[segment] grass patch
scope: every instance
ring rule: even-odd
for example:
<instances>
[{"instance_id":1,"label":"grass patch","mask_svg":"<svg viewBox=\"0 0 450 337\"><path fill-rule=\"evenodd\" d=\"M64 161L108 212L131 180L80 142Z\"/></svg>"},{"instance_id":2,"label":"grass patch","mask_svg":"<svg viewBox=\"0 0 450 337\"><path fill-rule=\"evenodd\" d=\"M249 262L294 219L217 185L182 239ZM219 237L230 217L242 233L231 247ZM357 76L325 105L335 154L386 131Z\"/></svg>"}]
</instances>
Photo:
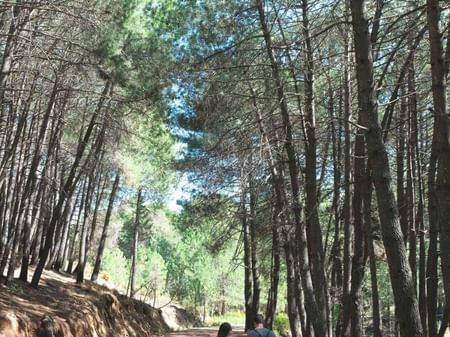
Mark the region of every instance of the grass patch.
<instances>
[{"instance_id":1,"label":"grass patch","mask_svg":"<svg viewBox=\"0 0 450 337\"><path fill-rule=\"evenodd\" d=\"M220 326L223 322L227 322L231 324L232 326L235 325L244 325L245 321L245 313L242 311L234 311L224 314L226 315L213 316L206 320L205 324L208 326Z\"/></svg>"}]
</instances>

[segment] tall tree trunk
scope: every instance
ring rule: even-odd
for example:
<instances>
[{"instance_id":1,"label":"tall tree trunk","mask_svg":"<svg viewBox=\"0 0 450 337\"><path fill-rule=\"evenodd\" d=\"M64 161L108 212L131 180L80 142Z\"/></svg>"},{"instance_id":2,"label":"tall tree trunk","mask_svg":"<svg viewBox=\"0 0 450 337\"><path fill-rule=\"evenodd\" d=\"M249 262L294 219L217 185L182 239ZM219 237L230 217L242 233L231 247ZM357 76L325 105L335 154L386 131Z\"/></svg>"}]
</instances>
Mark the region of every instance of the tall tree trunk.
<instances>
[{"instance_id":1,"label":"tall tree trunk","mask_svg":"<svg viewBox=\"0 0 450 337\"><path fill-rule=\"evenodd\" d=\"M83 219L81 229L80 240L79 244L78 257L78 262L76 270L76 282L80 284L84 282L84 272L86 261L86 249L88 232L89 232L88 224L91 220L91 199L94 192L95 183L94 180L93 175L86 177L88 181L85 199L85 204L82 206L84 210Z\"/></svg>"},{"instance_id":2,"label":"tall tree trunk","mask_svg":"<svg viewBox=\"0 0 450 337\"><path fill-rule=\"evenodd\" d=\"M434 110L434 125L433 132L436 137L433 145L436 146L437 163L436 189L438 225L440 237L441 265L444 289L446 300L445 311L448 318L450 315L450 155L449 132L446 93L446 69L442 44L439 29L440 7L439 0L427 0L427 14L430 45L430 57L432 77L432 91Z\"/></svg>"},{"instance_id":3,"label":"tall tree trunk","mask_svg":"<svg viewBox=\"0 0 450 337\"><path fill-rule=\"evenodd\" d=\"M31 248L32 252L31 260L30 264L34 266L37 264L39 256L41 249L41 244L43 240L44 234L44 229L45 225L44 224L48 222L50 213L49 208L49 203L46 197L42 197L39 206L39 210L40 208L35 238ZM43 195L46 195L46 191L48 188L45 182L42 181L44 192L43 190ZM48 178L45 175L44 178Z\"/></svg>"},{"instance_id":4,"label":"tall tree trunk","mask_svg":"<svg viewBox=\"0 0 450 337\"><path fill-rule=\"evenodd\" d=\"M341 245L340 233L341 219L341 209L340 205L341 193L341 169L342 151L341 146L342 130L341 123L336 124L335 120L333 102L332 98L333 94L331 88L329 90L330 94L329 111L329 117L331 121L332 133L332 139L333 177L333 208L334 226L333 245L330 254L330 263L332 267L331 288L341 289L343 284L342 276ZM340 94L339 112L336 120L340 120L342 115L342 100L343 95ZM344 167L344 176L347 174Z\"/></svg>"},{"instance_id":5,"label":"tall tree trunk","mask_svg":"<svg viewBox=\"0 0 450 337\"><path fill-rule=\"evenodd\" d=\"M250 216L248 220L249 224L250 233L251 257L251 261L253 284L253 298L252 303L253 307L252 311L255 315L259 312L260 302L261 286L260 281L258 260L257 251L257 240L256 235L257 231L256 226L257 226L256 221L257 214L256 213L257 196L253 185L254 184L252 174L250 174L249 177L250 182L249 183L250 212ZM252 158L249 159L252 161Z\"/></svg>"},{"instance_id":6,"label":"tall tree trunk","mask_svg":"<svg viewBox=\"0 0 450 337\"><path fill-rule=\"evenodd\" d=\"M287 157L292 193L292 210L296 228L296 236L299 246L299 255L306 309L314 327L316 337L323 337L327 335L327 321L326 308L319 307L316 301L309 263L308 249L306 237L306 231L301 220L301 208L299 190L297 161L293 144L292 130L288 108L284 90L284 86L279 67L274 54L270 32L266 20L264 5L262 0L257 0L256 4L258 11L261 28L264 37L265 45L272 69L272 76L276 85L282 121L284 129L284 145Z\"/></svg>"},{"instance_id":7,"label":"tall tree trunk","mask_svg":"<svg viewBox=\"0 0 450 337\"><path fill-rule=\"evenodd\" d=\"M93 181L93 191L89 194L96 195L94 204L94 208L92 212L92 219L90 219L91 210L90 209L92 201L89 201L85 214L85 222L87 219L91 223L90 228L86 226L84 235L82 233L82 237L84 236L84 247L80 246L80 250L84 248L84 252L80 252L79 256L84 258L82 259L80 258L79 266L82 267L77 269L77 278L79 282L83 282L85 269L87 258L91 243L93 240L97 222L98 211L101 200L102 200L106 181L104 183L100 173L97 173L97 164L94 164L94 170L92 174L92 179L97 176L97 184ZM96 163L101 162L101 160L96 160ZM85 225L83 224L83 230Z\"/></svg>"},{"instance_id":8,"label":"tall tree trunk","mask_svg":"<svg viewBox=\"0 0 450 337\"><path fill-rule=\"evenodd\" d=\"M350 35L347 31L346 36L347 38L344 43L344 69L343 90L344 127L344 199L342 209L344 236L343 256L342 293L342 299L341 310L343 311L336 326L336 333L337 337L349 335L350 331L349 295L351 284L351 247L353 227L352 226L352 206L351 202L352 198L351 180L352 164L351 160L352 156L351 149L351 138L352 130L350 124L352 117L352 108L351 101L352 97L351 86L351 73L350 69L351 59L350 47L351 39ZM348 4L346 1L346 15L349 16Z\"/></svg>"},{"instance_id":9,"label":"tall tree trunk","mask_svg":"<svg viewBox=\"0 0 450 337\"><path fill-rule=\"evenodd\" d=\"M376 89L374 85L372 51L369 30L369 24L366 13L364 0L351 0L352 22L357 70L358 94L359 110L366 129L366 142L377 200L382 234L388 261L390 275L400 328L401 337L424 337L423 333L414 286L398 219L398 211L393 191L392 192L390 169L386 148L383 142L381 130L378 119L376 100Z\"/></svg>"},{"instance_id":10,"label":"tall tree trunk","mask_svg":"<svg viewBox=\"0 0 450 337\"><path fill-rule=\"evenodd\" d=\"M8 234L8 227L5 220L6 198L6 184L2 183L0 187L0 261L4 253L3 252L4 244L5 244Z\"/></svg>"},{"instance_id":11,"label":"tall tree trunk","mask_svg":"<svg viewBox=\"0 0 450 337\"><path fill-rule=\"evenodd\" d=\"M17 3L12 6L11 11L12 17L11 15L8 31L6 36L6 40L4 45L1 59L0 70L0 105L3 105L4 99L5 94L7 85L6 85L8 77L11 71L13 65L14 57L13 53L16 42L24 26L29 20L32 7L26 9L18 3ZM3 110L4 109L0 110L1 116L1 121L5 120L3 114ZM22 13L24 10L29 12L25 14Z\"/></svg>"},{"instance_id":12,"label":"tall tree trunk","mask_svg":"<svg viewBox=\"0 0 450 337\"><path fill-rule=\"evenodd\" d=\"M0 262L0 275L3 275L7 264L11 265L11 255L14 255L13 251L16 238L20 234L18 229L15 225L15 220L17 216L20 198L20 194L22 193L23 180L19 177L25 175L25 171L20 174L18 169L16 174L16 168L20 168L22 165L21 163L22 153L24 146L24 142L21 142L21 147L18 154L15 151L12 157L10 173L8 179L8 190L12 191L8 196L6 214L5 218L8 220L8 234L1 261ZM6 282L11 275L7 275ZM8 270L9 274L14 270ZM30 125L30 131L32 128Z\"/></svg>"},{"instance_id":13,"label":"tall tree trunk","mask_svg":"<svg viewBox=\"0 0 450 337\"><path fill-rule=\"evenodd\" d=\"M41 204L41 201L44 196L44 190L45 185L42 181L39 185L39 187L35 201L33 203L34 206L30 213L32 213L30 223L26 225L24 229L22 258L21 269L19 279L25 282L28 282L28 271L29 269L32 238L32 226L36 219L38 212L38 205Z\"/></svg>"},{"instance_id":14,"label":"tall tree trunk","mask_svg":"<svg viewBox=\"0 0 450 337\"><path fill-rule=\"evenodd\" d=\"M419 131L417 117L417 109L415 109L411 117L412 129L412 136L414 139L414 148L417 165L417 177L418 195L417 216L419 235L419 309L425 336L427 336L428 330L427 307L426 273L426 256L425 233L424 208L424 179L422 171L421 151L419 147L418 136ZM411 87L415 93L415 82ZM414 79L410 80L414 82Z\"/></svg>"},{"instance_id":15,"label":"tall tree trunk","mask_svg":"<svg viewBox=\"0 0 450 337\"><path fill-rule=\"evenodd\" d=\"M416 229L418 229L419 241L419 311L421 316L422 326L426 337L428 333L427 304L426 277L426 257L424 211L424 178L422 174L422 168L421 149L419 145L419 129L417 105L415 59L413 55L408 68L408 99L410 130L410 137L411 158L411 163L415 165L417 174L415 175L414 180L417 181L417 193L418 197L417 210L417 222ZM417 46L413 46L414 51ZM414 254L411 251L410 255ZM411 242L410 247L413 246Z\"/></svg>"},{"instance_id":16,"label":"tall tree trunk","mask_svg":"<svg viewBox=\"0 0 450 337\"><path fill-rule=\"evenodd\" d=\"M120 178L120 174L121 173L117 172L115 177L110 195L107 209L99 245L94 266L93 272L91 278L92 281L96 281L99 273L104 250L108 231L112 212L115 198L119 184Z\"/></svg>"},{"instance_id":17,"label":"tall tree trunk","mask_svg":"<svg viewBox=\"0 0 450 337\"><path fill-rule=\"evenodd\" d=\"M416 157L417 143L417 125L416 121L417 113L416 90L415 85L415 69L414 56L410 63L408 71L408 128L409 132L407 154L408 162L407 177L407 189L409 229L409 260L413 276L415 287L417 288L417 241L420 219L417 218L420 216L416 200L418 180L417 169L418 165L419 157ZM424 325L423 315L420 295L419 297L419 310L421 314L422 324L425 335L426 333L426 324Z\"/></svg>"},{"instance_id":18,"label":"tall tree trunk","mask_svg":"<svg viewBox=\"0 0 450 337\"><path fill-rule=\"evenodd\" d=\"M21 198L18 204L18 209L16 217L15 230L16 234L13 241L12 252L9 263L10 267L8 273L8 280L12 279L14 275L14 271L16 267L16 262L19 242L22 235L22 230L26 221L23 219L26 208L32 197L34 191L37 178L36 172L41 161L41 152L43 143L49 128L49 120L53 110L56 100L58 84L58 79L55 79L45 113L42 119L34 150L33 158L32 158L28 175Z\"/></svg>"},{"instance_id":19,"label":"tall tree trunk","mask_svg":"<svg viewBox=\"0 0 450 337\"><path fill-rule=\"evenodd\" d=\"M59 174L61 180L60 183L62 187L63 183L65 169L64 165L60 165L60 160L59 156L60 148L60 141L62 137L62 130L61 125L63 117L61 112L57 122L56 131L52 136L52 138L48 147L48 153L54 153L53 157L54 169L53 174L55 181ZM61 223L58 227L55 233L55 246L49 259L48 258L47 268L52 268L54 264L57 257L58 252L61 246L64 242L63 237L63 229L70 211L72 195L65 204L60 221ZM65 99L61 110L64 111L65 103L68 101Z\"/></svg>"},{"instance_id":20,"label":"tall tree trunk","mask_svg":"<svg viewBox=\"0 0 450 337\"><path fill-rule=\"evenodd\" d=\"M257 103L256 95L252 87L249 84L249 89L252 95L252 102L255 109L258 127L263 140L262 146L267 154L267 160L270 169L274 202L272 218L272 256L271 283L268 298L266 316L266 326L272 327L277 304L280 267L280 233L278 227L282 228L286 223L286 221L283 210L285 198L284 197L284 188L281 175L282 169L278 172L275 159L273 155L271 146L263 120L261 112ZM242 179L244 173L242 165L241 170L241 211L245 212L245 208L242 210L243 205L245 205L245 194L242 194L245 190ZM242 221L246 221L246 213L242 213ZM244 244L247 239L245 237L245 229L244 232Z\"/></svg>"},{"instance_id":21,"label":"tall tree trunk","mask_svg":"<svg viewBox=\"0 0 450 337\"><path fill-rule=\"evenodd\" d=\"M405 142L406 136L405 123L407 119L406 114L407 107L405 98L402 98L400 108L397 136L397 159L396 157L397 165L397 202L399 213L399 220L403 236L403 239L406 245L408 241L408 206L405 191L405 181L404 177L405 167L404 163L405 161ZM405 91L403 87L402 93L405 97Z\"/></svg>"},{"instance_id":22,"label":"tall tree trunk","mask_svg":"<svg viewBox=\"0 0 450 337\"><path fill-rule=\"evenodd\" d=\"M86 254L88 254L88 252L95 237L95 233L97 228L98 216L100 208L100 205L103 200L104 195L107 182L107 178L100 175L97 188L97 194L93 212L92 223L89 235L87 242L86 250Z\"/></svg>"},{"instance_id":23,"label":"tall tree trunk","mask_svg":"<svg viewBox=\"0 0 450 337\"><path fill-rule=\"evenodd\" d=\"M311 263L311 273L315 292L315 296L319 309L320 318L326 325L328 321L327 302L327 281L325 275L325 271L323 257L323 251L322 234L319 217L318 208L319 202L317 192L317 155L316 124L314 94L314 69L312 43L311 39L308 12L308 0L302 0L302 10L304 46L304 80L305 102L306 128L305 173L305 181L306 203L305 205L306 227ZM326 333L328 335L328 327Z\"/></svg>"},{"instance_id":24,"label":"tall tree trunk","mask_svg":"<svg viewBox=\"0 0 450 337\"><path fill-rule=\"evenodd\" d=\"M253 303L253 284L251 250L251 234L250 225L248 219L247 208L246 204L247 200L246 196L247 192L247 174L245 168L245 163L241 163L240 176L240 218L242 226L244 245L244 285L245 307L245 330L249 330L253 329L253 325L255 314L253 311L254 308Z\"/></svg>"},{"instance_id":25,"label":"tall tree trunk","mask_svg":"<svg viewBox=\"0 0 450 337\"><path fill-rule=\"evenodd\" d=\"M134 298L136 290L137 266L138 253L138 249L140 225L141 219L140 219L142 203L142 195L143 191L142 187L139 187L137 196L136 209L134 225L133 232L132 257L131 273L130 278L130 298Z\"/></svg>"},{"instance_id":26,"label":"tall tree trunk","mask_svg":"<svg viewBox=\"0 0 450 337\"><path fill-rule=\"evenodd\" d=\"M369 165L368 164L366 178L367 176L367 184L366 191L364 194L364 217L366 237L367 247L369 258L370 277L372 305L372 315L373 337L382 337L382 325L380 309L380 303L378 285L377 270L373 239L371 215L372 217L372 182Z\"/></svg>"},{"instance_id":27,"label":"tall tree trunk","mask_svg":"<svg viewBox=\"0 0 450 337\"><path fill-rule=\"evenodd\" d=\"M295 262L294 245L292 235L293 234L286 231L284 238L284 247L286 263L287 283L287 295L288 315L291 332L292 337L302 337L301 322L298 305L298 298L296 292L296 271Z\"/></svg>"},{"instance_id":28,"label":"tall tree trunk","mask_svg":"<svg viewBox=\"0 0 450 337\"><path fill-rule=\"evenodd\" d=\"M266 327L272 330L274 318L277 306L278 296L278 289L280 273L281 258L280 255L280 239L278 229L276 225L278 212L274 208L272 219L272 252L271 265L270 286L268 294L267 306L266 313Z\"/></svg>"},{"instance_id":29,"label":"tall tree trunk","mask_svg":"<svg viewBox=\"0 0 450 337\"><path fill-rule=\"evenodd\" d=\"M53 244L53 237L60 217L62 212L63 206L67 198L71 196L73 192L79 177L76 177L76 173L78 169L84 153L89 141L98 117L102 109L110 87L110 82L107 80L102 94L99 100L95 111L94 111L88 126L82 140L79 144L75 157L75 158L63 187L60 192L58 201L53 210L53 214L46 233L46 239L44 248L42 255L36 268L31 282L32 286L37 287Z\"/></svg>"},{"instance_id":30,"label":"tall tree trunk","mask_svg":"<svg viewBox=\"0 0 450 337\"><path fill-rule=\"evenodd\" d=\"M82 213L84 206L86 195L87 183L87 179L84 179L83 183L81 187L79 187L79 194L76 199L81 199L78 208L77 219L75 223L74 230L69 249L68 260L68 265L65 272L72 273L73 271L73 264L75 261L75 251L76 243L80 230L80 224L82 217ZM75 204L75 208L77 207Z\"/></svg>"},{"instance_id":31,"label":"tall tree trunk","mask_svg":"<svg viewBox=\"0 0 450 337\"><path fill-rule=\"evenodd\" d=\"M300 326L303 337L309 337L314 334L307 327L307 316L305 308L304 296L303 295L301 275L300 264L300 260L298 256L299 252L298 247L294 247L296 255L294 261L295 259L295 284L297 308L298 313L300 320Z\"/></svg>"},{"instance_id":32,"label":"tall tree trunk","mask_svg":"<svg viewBox=\"0 0 450 337\"><path fill-rule=\"evenodd\" d=\"M416 196L416 171L415 145L412 140L413 136L411 133L411 128L409 128L409 139L407 151L407 186L406 190L408 210L408 220L409 224L408 228L409 232L408 234L409 244L409 261L414 283L414 287L417 288L417 241ZM409 123L410 125L411 117L411 112L408 117ZM414 97L408 97L411 99Z\"/></svg>"},{"instance_id":33,"label":"tall tree trunk","mask_svg":"<svg viewBox=\"0 0 450 337\"><path fill-rule=\"evenodd\" d=\"M367 199L366 194L371 183L367 175L367 171L365 166L364 133L358 129L355 142L354 197L352 201L354 218L354 253L352 263L351 287L349 297L349 308L351 325L350 336L355 337L361 337L363 332L361 316L361 291L364 275L365 266L367 255L365 254L366 248L366 232L363 213L368 211L363 210L364 206L371 207L368 205L364 205L363 201Z\"/></svg>"},{"instance_id":34,"label":"tall tree trunk","mask_svg":"<svg viewBox=\"0 0 450 337\"><path fill-rule=\"evenodd\" d=\"M52 265L53 269L59 272L63 268L65 264L65 252L67 252L70 239L69 232L70 226L74 213L74 209L77 202L76 200L74 201L72 197L66 205L61 221L63 222L61 240L58 244L55 254L55 259Z\"/></svg>"}]
</instances>

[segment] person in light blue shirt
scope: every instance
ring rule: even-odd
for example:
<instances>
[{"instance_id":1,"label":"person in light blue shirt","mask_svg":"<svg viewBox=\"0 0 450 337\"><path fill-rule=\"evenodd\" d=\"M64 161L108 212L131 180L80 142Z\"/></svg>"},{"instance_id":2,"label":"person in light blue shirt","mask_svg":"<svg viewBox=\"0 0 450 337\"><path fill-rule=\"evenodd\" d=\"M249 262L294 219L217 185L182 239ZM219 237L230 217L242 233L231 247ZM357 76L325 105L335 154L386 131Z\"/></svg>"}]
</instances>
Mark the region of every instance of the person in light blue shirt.
<instances>
[{"instance_id":1,"label":"person in light blue shirt","mask_svg":"<svg viewBox=\"0 0 450 337\"><path fill-rule=\"evenodd\" d=\"M248 332L247 337L276 337L275 333L271 330L264 327L264 318L261 314L257 314L254 321L255 325L255 329Z\"/></svg>"},{"instance_id":2,"label":"person in light blue shirt","mask_svg":"<svg viewBox=\"0 0 450 337\"><path fill-rule=\"evenodd\" d=\"M232 328L230 324L231 323L225 322L221 324L218 331L217 337L230 337L231 335Z\"/></svg>"}]
</instances>

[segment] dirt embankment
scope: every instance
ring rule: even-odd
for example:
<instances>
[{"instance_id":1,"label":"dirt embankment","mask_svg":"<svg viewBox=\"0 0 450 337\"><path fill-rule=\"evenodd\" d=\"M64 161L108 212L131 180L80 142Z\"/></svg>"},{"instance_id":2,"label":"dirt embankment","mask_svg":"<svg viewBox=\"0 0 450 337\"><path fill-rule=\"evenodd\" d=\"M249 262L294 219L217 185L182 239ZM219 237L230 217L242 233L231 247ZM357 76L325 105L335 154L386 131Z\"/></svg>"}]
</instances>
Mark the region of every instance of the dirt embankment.
<instances>
[{"instance_id":1,"label":"dirt embankment","mask_svg":"<svg viewBox=\"0 0 450 337\"><path fill-rule=\"evenodd\" d=\"M75 284L72 278L51 272L44 273L39 289L35 289L26 284L19 281L14 281L6 287L0 285L0 337L120 337L130 336L149 337L163 334L170 329L164 321L161 312L144 303L132 300L116 292L88 281L81 285Z\"/></svg>"}]
</instances>

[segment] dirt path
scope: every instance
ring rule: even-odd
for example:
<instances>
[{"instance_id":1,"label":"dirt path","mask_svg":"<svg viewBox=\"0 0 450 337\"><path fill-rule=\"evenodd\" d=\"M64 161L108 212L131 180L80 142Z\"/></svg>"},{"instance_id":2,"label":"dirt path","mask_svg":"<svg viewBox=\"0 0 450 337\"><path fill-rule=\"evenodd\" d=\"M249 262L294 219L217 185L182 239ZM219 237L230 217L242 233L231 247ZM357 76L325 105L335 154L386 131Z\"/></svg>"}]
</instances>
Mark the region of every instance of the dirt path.
<instances>
[{"instance_id":1,"label":"dirt path","mask_svg":"<svg viewBox=\"0 0 450 337\"><path fill-rule=\"evenodd\" d=\"M174 332L165 335L165 337L216 337L217 335L218 328L195 328L190 330ZM231 332L231 337L245 337L246 335L242 329L233 329L232 334Z\"/></svg>"}]
</instances>

